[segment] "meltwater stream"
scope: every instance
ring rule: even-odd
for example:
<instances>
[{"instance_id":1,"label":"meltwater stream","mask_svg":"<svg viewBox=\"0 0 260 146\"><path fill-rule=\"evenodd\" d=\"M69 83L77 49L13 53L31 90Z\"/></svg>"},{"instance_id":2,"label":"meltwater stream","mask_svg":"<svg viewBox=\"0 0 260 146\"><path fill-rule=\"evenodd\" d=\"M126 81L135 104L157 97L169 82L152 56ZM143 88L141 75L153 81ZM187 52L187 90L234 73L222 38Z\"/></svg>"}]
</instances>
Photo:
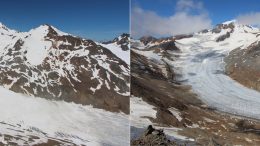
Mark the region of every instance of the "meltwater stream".
<instances>
[{"instance_id":1,"label":"meltwater stream","mask_svg":"<svg viewBox=\"0 0 260 146\"><path fill-rule=\"evenodd\" d=\"M191 85L194 92L198 94L202 101L211 107L215 108L220 111L252 118L260 119L260 92L250 89L238 83L230 78L229 76L225 75L224 70L225 64L223 61L224 57L228 54L228 51L219 50L214 48L202 48L194 45L188 51L184 51L180 54L180 58L176 62L175 66L176 66L180 69L182 76L181 80L185 80L185 84Z\"/></svg>"}]
</instances>

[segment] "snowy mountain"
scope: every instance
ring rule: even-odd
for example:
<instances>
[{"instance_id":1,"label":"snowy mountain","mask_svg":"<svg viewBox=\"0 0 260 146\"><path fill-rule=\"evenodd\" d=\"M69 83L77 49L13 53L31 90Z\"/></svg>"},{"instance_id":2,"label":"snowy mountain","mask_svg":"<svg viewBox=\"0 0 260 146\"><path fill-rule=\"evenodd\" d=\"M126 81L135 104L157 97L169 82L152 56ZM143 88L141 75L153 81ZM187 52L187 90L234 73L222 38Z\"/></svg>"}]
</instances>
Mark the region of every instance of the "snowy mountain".
<instances>
[{"instance_id":1,"label":"snowy mountain","mask_svg":"<svg viewBox=\"0 0 260 146\"><path fill-rule=\"evenodd\" d=\"M43 25L28 32L18 32L9 29L3 25L1 25L0 33L0 54L0 68L0 84L6 88L18 93L23 93L29 95L58 100L63 100L83 104L90 104L96 107L112 111L122 111L128 113L129 80L129 65L106 48L98 44L91 40L87 40L64 33L52 26L48 25Z\"/></svg>"},{"instance_id":2,"label":"snowy mountain","mask_svg":"<svg viewBox=\"0 0 260 146\"><path fill-rule=\"evenodd\" d=\"M132 137L138 135L138 129L142 128L144 129L151 124L158 127L163 127L166 133L181 142L193 142L200 145L208 145L204 140L208 142L213 140L220 145L225 144L231 144L252 145L258 141L249 135L242 135L253 141L245 141L236 142L240 132L227 132L231 129L239 131L239 124L240 118L235 118L229 115L224 116L214 111L217 110L226 113L257 119L259 121L249 120L245 122L252 123L252 127L257 127L260 125L259 120L260 109L259 105L260 101L260 93L251 89L256 85L259 80L259 52L260 30L251 26L240 24L237 21L233 20L218 25L212 29L206 29L196 33L176 37L162 38L160 42L154 39L145 43L141 40L133 40L133 47L131 46L131 92L133 96L131 98L131 113L134 115L131 121L134 133ZM142 105L146 108L141 113L139 109ZM251 128L253 133L258 128ZM228 123L232 123L238 126L232 126ZM216 135L216 129L219 130ZM229 137L227 140L223 137ZM225 128L220 128L225 125Z\"/></svg>"},{"instance_id":3,"label":"snowy mountain","mask_svg":"<svg viewBox=\"0 0 260 146\"><path fill-rule=\"evenodd\" d=\"M0 139L0 144L23 145L45 144L54 145L128 145L129 141L128 121L129 105L129 84L130 70L129 65L111 50L91 40L80 38L63 32L48 24L42 25L27 32L20 32L10 29L1 23L0 28L0 90L1 98Z\"/></svg>"},{"instance_id":4,"label":"snowy mountain","mask_svg":"<svg viewBox=\"0 0 260 146\"><path fill-rule=\"evenodd\" d=\"M100 45L104 47L109 49L111 51L121 59L125 61L129 66L130 64L130 35L125 33L121 35L120 36L115 38L111 41L101 43Z\"/></svg>"}]
</instances>

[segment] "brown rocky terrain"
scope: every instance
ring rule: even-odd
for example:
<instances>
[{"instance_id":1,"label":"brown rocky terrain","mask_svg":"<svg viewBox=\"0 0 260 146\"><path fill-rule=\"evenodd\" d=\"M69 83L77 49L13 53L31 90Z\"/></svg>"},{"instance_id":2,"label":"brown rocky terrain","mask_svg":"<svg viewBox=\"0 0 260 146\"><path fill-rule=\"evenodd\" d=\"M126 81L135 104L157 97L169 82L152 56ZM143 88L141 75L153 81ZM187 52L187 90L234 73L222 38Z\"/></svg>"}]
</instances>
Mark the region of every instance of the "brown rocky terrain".
<instances>
[{"instance_id":1,"label":"brown rocky terrain","mask_svg":"<svg viewBox=\"0 0 260 146\"><path fill-rule=\"evenodd\" d=\"M45 142L38 144L33 145L36 146L61 146L66 144L67 145L76 145L68 141L63 140L53 139L50 138L47 142ZM23 137L19 136L7 135L2 135L6 138L4 138L5 143L1 142L0 141L0 146L12 145L13 146L19 146L19 143L14 142L13 139L15 139L17 141L22 140L20 141L24 141ZM38 140L40 138L36 136L31 136L28 141L23 144L28 144Z\"/></svg>"},{"instance_id":2,"label":"brown rocky terrain","mask_svg":"<svg viewBox=\"0 0 260 146\"><path fill-rule=\"evenodd\" d=\"M191 91L191 87L178 82L176 80L177 74L174 73L174 67L170 66L166 61L163 67L153 60L143 55L134 49L132 49L131 54L131 95L141 98L147 103L155 107L156 112L156 118L148 117L154 126L163 127L167 128L172 127L180 128L179 134L194 139L193 145L241 145L252 146L260 143L260 121L255 120L219 112L207 106ZM167 55L169 51L162 51L165 49L158 47L152 49L155 54L160 52L161 60L168 59L173 61L179 56ZM144 137L142 136L136 139L132 139L132 145L139 145L135 142L143 142ZM170 111L173 109L178 113L178 117ZM163 73L163 68L166 68L167 74ZM188 144L189 144L189 140L181 143Z\"/></svg>"},{"instance_id":3,"label":"brown rocky terrain","mask_svg":"<svg viewBox=\"0 0 260 146\"><path fill-rule=\"evenodd\" d=\"M225 58L226 66L226 73L232 78L243 85L249 88L251 88L260 91L260 43L258 42L257 42L245 49L242 49L238 48L230 52L228 56Z\"/></svg>"},{"instance_id":4,"label":"brown rocky terrain","mask_svg":"<svg viewBox=\"0 0 260 146\"><path fill-rule=\"evenodd\" d=\"M144 132L140 138L136 140L133 140L131 143L132 146L149 145L154 146L158 145L165 146L177 146L177 145L174 141L170 141L165 134L162 129L154 129L150 124L145 132L144 130Z\"/></svg>"}]
</instances>

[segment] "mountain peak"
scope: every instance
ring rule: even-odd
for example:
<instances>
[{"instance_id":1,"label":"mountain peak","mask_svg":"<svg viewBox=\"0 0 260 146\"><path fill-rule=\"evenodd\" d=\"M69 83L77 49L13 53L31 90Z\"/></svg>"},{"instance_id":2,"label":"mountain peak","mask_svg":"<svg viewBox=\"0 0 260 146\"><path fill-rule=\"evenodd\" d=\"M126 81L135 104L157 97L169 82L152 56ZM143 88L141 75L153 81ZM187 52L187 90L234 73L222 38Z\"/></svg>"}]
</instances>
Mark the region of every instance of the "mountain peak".
<instances>
[{"instance_id":1,"label":"mountain peak","mask_svg":"<svg viewBox=\"0 0 260 146\"><path fill-rule=\"evenodd\" d=\"M49 30L47 29L51 28L51 26L47 24L43 24L33 29L34 30L41 30L39 29L44 30Z\"/></svg>"},{"instance_id":2,"label":"mountain peak","mask_svg":"<svg viewBox=\"0 0 260 146\"><path fill-rule=\"evenodd\" d=\"M128 40L130 36L130 34L126 33L122 33L122 34L114 39L114 41L121 41L123 39L127 39Z\"/></svg>"},{"instance_id":3,"label":"mountain peak","mask_svg":"<svg viewBox=\"0 0 260 146\"><path fill-rule=\"evenodd\" d=\"M9 29L7 26L0 22L0 27L1 33L11 34L16 33L18 32L15 30Z\"/></svg>"},{"instance_id":4,"label":"mountain peak","mask_svg":"<svg viewBox=\"0 0 260 146\"><path fill-rule=\"evenodd\" d=\"M119 36L122 37L130 37L130 34L128 33L123 33Z\"/></svg>"},{"instance_id":5,"label":"mountain peak","mask_svg":"<svg viewBox=\"0 0 260 146\"><path fill-rule=\"evenodd\" d=\"M0 27L4 26L2 22L0 22Z\"/></svg>"},{"instance_id":6,"label":"mountain peak","mask_svg":"<svg viewBox=\"0 0 260 146\"><path fill-rule=\"evenodd\" d=\"M221 24L232 24L233 22L233 24L237 23L237 20L235 19L227 21L226 21Z\"/></svg>"},{"instance_id":7,"label":"mountain peak","mask_svg":"<svg viewBox=\"0 0 260 146\"><path fill-rule=\"evenodd\" d=\"M4 27L7 28L1 21L0 24L0 28Z\"/></svg>"},{"instance_id":8,"label":"mountain peak","mask_svg":"<svg viewBox=\"0 0 260 146\"><path fill-rule=\"evenodd\" d=\"M122 34L114 38L113 40L101 42L104 44L108 44L113 43L121 44L123 41L124 43L128 41L129 43L130 38L130 34L128 33L122 33Z\"/></svg>"},{"instance_id":9,"label":"mountain peak","mask_svg":"<svg viewBox=\"0 0 260 146\"><path fill-rule=\"evenodd\" d=\"M61 31L55 27L49 24L43 24L38 27L31 30L29 31L32 32L40 32L45 34L50 32L51 30L52 32L52 33L56 34L60 36L66 35L70 35L69 34Z\"/></svg>"}]
</instances>

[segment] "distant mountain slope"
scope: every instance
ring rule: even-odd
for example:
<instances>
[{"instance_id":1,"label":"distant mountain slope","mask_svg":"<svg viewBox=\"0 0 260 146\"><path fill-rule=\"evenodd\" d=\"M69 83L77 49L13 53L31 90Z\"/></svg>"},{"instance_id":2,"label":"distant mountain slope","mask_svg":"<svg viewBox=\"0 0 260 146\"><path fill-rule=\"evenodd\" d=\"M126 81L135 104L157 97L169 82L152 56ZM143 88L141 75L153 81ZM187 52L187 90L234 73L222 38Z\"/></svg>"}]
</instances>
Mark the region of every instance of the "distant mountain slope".
<instances>
[{"instance_id":1,"label":"distant mountain slope","mask_svg":"<svg viewBox=\"0 0 260 146\"><path fill-rule=\"evenodd\" d=\"M101 43L100 45L104 47L109 49L110 51L121 59L125 61L129 66L130 64L130 35L125 33L116 38L111 41Z\"/></svg>"}]
</instances>

